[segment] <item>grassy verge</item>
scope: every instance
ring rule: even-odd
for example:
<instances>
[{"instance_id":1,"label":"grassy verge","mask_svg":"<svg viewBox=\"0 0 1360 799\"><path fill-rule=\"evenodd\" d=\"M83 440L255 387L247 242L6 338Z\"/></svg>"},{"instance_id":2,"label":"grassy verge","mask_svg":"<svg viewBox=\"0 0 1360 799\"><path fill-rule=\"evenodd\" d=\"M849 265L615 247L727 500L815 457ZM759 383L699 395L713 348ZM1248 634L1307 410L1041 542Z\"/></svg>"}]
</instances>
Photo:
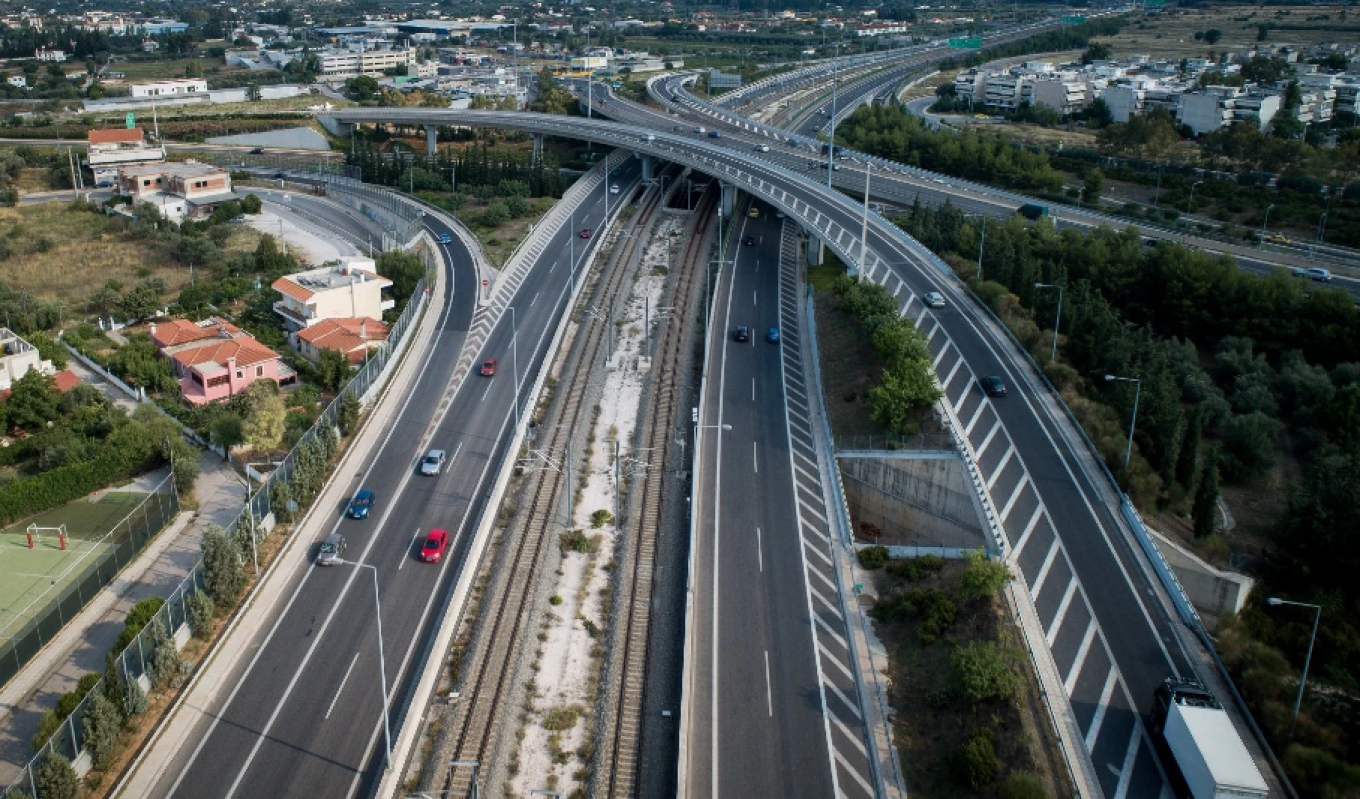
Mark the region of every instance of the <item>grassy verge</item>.
<instances>
[{"instance_id":1,"label":"grassy verge","mask_svg":"<svg viewBox=\"0 0 1360 799\"><path fill-rule=\"evenodd\" d=\"M529 201L531 211L528 216L514 219L494 227L486 227L476 222L486 210L488 203L467 203L456 212L456 216L467 225L479 239L491 264L498 268L503 267L515 249L529 234L530 225L536 224L556 200L552 198L534 198Z\"/></svg>"},{"instance_id":2,"label":"grassy verge","mask_svg":"<svg viewBox=\"0 0 1360 799\"><path fill-rule=\"evenodd\" d=\"M972 566L964 562L923 558L890 563L887 569L871 572L880 596L873 611L875 630L889 654L890 703L894 710L894 736L910 795L942 798L1071 796L1070 780L1035 677L1023 649L1021 635L998 591L975 599L960 598L963 576ZM997 652L998 684L1007 686L1001 695L978 698L967 680L960 677L957 659L977 646Z\"/></svg>"}]
</instances>

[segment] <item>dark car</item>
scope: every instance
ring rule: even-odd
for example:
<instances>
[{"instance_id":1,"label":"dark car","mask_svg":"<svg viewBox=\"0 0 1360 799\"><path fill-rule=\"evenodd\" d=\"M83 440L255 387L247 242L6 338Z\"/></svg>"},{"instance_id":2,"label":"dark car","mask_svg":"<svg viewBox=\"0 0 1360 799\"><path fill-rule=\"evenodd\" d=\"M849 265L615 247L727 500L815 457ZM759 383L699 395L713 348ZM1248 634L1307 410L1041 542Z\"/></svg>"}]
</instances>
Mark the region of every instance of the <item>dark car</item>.
<instances>
[{"instance_id":1,"label":"dark car","mask_svg":"<svg viewBox=\"0 0 1360 799\"><path fill-rule=\"evenodd\" d=\"M421 548L420 557L423 562L436 563L441 560L448 543L448 535L444 529L436 528L431 530Z\"/></svg>"},{"instance_id":2,"label":"dark car","mask_svg":"<svg viewBox=\"0 0 1360 799\"><path fill-rule=\"evenodd\" d=\"M591 238L592 232L591 228L582 228L579 235L583 239L587 239Z\"/></svg>"},{"instance_id":3,"label":"dark car","mask_svg":"<svg viewBox=\"0 0 1360 799\"><path fill-rule=\"evenodd\" d=\"M354 495L348 509L348 514L350 518L357 519L367 519L376 498L374 492L368 489L362 489Z\"/></svg>"},{"instance_id":4,"label":"dark car","mask_svg":"<svg viewBox=\"0 0 1360 799\"><path fill-rule=\"evenodd\" d=\"M249 154L256 155L260 155L264 153L263 148L256 147L251 150Z\"/></svg>"},{"instance_id":5,"label":"dark car","mask_svg":"<svg viewBox=\"0 0 1360 799\"><path fill-rule=\"evenodd\" d=\"M744 326L737 326L734 332L734 340L738 342L748 342L750 339L750 332L748 328Z\"/></svg>"},{"instance_id":6,"label":"dark car","mask_svg":"<svg viewBox=\"0 0 1360 799\"><path fill-rule=\"evenodd\" d=\"M756 242L754 237L747 235L743 240L743 245L748 247L755 246Z\"/></svg>"},{"instance_id":7,"label":"dark car","mask_svg":"<svg viewBox=\"0 0 1360 799\"><path fill-rule=\"evenodd\" d=\"M767 330L766 339L768 343L780 343L780 330L776 327L772 327Z\"/></svg>"},{"instance_id":8,"label":"dark car","mask_svg":"<svg viewBox=\"0 0 1360 799\"><path fill-rule=\"evenodd\" d=\"M1002 378L998 376L985 376L980 379L980 384L987 395L991 397L1003 397L1007 395L1008 391L1006 386Z\"/></svg>"}]
</instances>

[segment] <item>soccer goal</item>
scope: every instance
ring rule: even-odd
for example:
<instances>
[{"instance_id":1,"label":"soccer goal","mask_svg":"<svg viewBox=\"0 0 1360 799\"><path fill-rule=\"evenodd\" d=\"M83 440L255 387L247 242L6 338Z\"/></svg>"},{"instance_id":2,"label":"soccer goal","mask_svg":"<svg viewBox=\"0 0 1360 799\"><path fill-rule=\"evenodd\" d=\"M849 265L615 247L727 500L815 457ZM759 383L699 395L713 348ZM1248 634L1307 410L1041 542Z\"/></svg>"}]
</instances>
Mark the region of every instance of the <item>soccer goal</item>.
<instances>
[{"instance_id":1,"label":"soccer goal","mask_svg":"<svg viewBox=\"0 0 1360 799\"><path fill-rule=\"evenodd\" d=\"M44 540L49 548L55 543L63 551L67 550L68 534L66 524L55 527L41 527L35 524L30 524L27 528L27 537L29 549L35 549L44 545Z\"/></svg>"}]
</instances>

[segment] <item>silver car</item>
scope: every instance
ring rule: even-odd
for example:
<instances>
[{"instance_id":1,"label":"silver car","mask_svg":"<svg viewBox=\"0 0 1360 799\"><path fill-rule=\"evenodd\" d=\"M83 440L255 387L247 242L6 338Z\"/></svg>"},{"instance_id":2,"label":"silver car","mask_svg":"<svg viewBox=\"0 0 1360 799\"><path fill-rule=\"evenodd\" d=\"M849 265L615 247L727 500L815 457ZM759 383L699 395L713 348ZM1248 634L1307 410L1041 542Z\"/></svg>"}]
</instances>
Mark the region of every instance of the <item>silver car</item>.
<instances>
[{"instance_id":1,"label":"silver car","mask_svg":"<svg viewBox=\"0 0 1360 799\"><path fill-rule=\"evenodd\" d=\"M923 295L922 300L927 307L934 308L942 308L946 306L945 298L939 292L930 292Z\"/></svg>"},{"instance_id":2,"label":"silver car","mask_svg":"<svg viewBox=\"0 0 1360 799\"><path fill-rule=\"evenodd\" d=\"M423 475L440 475L446 459L445 451L437 449L431 449L421 462L420 467L420 473Z\"/></svg>"},{"instance_id":3,"label":"silver car","mask_svg":"<svg viewBox=\"0 0 1360 799\"><path fill-rule=\"evenodd\" d=\"M341 562L341 557L346 548L346 540L340 533L332 533L325 538L320 546L316 561L317 566L328 566L335 565Z\"/></svg>"}]
</instances>

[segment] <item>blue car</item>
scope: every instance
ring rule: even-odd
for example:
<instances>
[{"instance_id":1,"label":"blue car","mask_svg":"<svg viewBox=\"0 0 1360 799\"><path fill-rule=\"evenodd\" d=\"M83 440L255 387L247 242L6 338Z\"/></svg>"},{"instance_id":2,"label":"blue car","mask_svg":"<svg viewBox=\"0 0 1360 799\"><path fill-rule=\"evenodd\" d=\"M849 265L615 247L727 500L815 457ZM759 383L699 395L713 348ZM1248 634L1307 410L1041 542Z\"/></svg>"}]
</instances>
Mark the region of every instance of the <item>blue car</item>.
<instances>
[{"instance_id":1,"label":"blue car","mask_svg":"<svg viewBox=\"0 0 1360 799\"><path fill-rule=\"evenodd\" d=\"M766 338L768 343L780 343L780 330L776 327L770 327L767 332Z\"/></svg>"},{"instance_id":2,"label":"blue car","mask_svg":"<svg viewBox=\"0 0 1360 799\"><path fill-rule=\"evenodd\" d=\"M439 233L439 241L444 244L447 244L451 243L451 237L449 233Z\"/></svg>"},{"instance_id":3,"label":"blue car","mask_svg":"<svg viewBox=\"0 0 1360 799\"><path fill-rule=\"evenodd\" d=\"M348 509L348 514L350 518L357 519L366 519L376 499L374 492L367 489L362 489L353 498Z\"/></svg>"}]
</instances>

